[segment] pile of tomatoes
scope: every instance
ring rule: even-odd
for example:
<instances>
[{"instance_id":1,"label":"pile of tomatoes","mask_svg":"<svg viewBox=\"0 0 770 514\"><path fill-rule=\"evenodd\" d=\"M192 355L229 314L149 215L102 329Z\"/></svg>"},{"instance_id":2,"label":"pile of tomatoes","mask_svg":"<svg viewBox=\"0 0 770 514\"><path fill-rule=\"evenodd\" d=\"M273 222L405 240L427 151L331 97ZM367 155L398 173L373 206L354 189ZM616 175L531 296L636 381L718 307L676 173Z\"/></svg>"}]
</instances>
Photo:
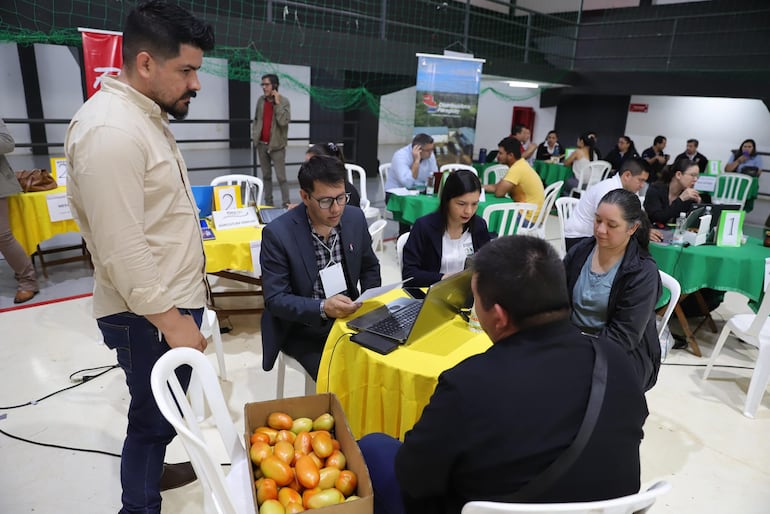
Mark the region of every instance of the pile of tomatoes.
<instances>
[{"instance_id":1,"label":"pile of tomatoes","mask_svg":"<svg viewBox=\"0 0 770 514\"><path fill-rule=\"evenodd\" d=\"M326 413L313 420L306 418L293 418L284 412L274 412L268 415L266 426L257 427L251 436L250 457L254 467L256 493L260 514L291 514L309 509L323 507L357 499L355 495L358 479L354 472L346 469L347 459L341 451L339 442L333 437L334 419L331 414Z\"/></svg>"}]
</instances>

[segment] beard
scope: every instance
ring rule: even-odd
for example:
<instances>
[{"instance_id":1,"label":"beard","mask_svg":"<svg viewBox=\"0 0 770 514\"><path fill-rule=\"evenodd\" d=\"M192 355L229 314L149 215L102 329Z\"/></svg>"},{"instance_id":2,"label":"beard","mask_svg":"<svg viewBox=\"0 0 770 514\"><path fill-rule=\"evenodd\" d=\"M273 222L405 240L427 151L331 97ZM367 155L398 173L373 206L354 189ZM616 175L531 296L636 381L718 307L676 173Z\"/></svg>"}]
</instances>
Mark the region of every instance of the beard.
<instances>
[{"instance_id":1,"label":"beard","mask_svg":"<svg viewBox=\"0 0 770 514\"><path fill-rule=\"evenodd\" d=\"M180 120L185 118L187 116L189 109L189 102L185 101L198 96L195 91L190 90L177 100L174 102L165 102L159 101L157 102L161 109L176 119Z\"/></svg>"}]
</instances>

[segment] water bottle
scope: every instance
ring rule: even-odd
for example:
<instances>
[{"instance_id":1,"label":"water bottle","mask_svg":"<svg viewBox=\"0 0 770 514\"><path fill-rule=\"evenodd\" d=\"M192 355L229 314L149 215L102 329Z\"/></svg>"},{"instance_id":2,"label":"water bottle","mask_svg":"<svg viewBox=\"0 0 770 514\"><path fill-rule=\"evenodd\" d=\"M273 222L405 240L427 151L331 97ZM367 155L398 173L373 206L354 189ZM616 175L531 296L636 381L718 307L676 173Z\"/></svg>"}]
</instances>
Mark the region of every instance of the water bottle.
<instances>
[{"instance_id":1,"label":"water bottle","mask_svg":"<svg viewBox=\"0 0 770 514\"><path fill-rule=\"evenodd\" d=\"M685 212L680 212L679 216L676 222L676 227L674 232L673 239L672 243L676 245L684 245L684 236L686 225L686 221L687 217Z\"/></svg>"},{"instance_id":2,"label":"water bottle","mask_svg":"<svg viewBox=\"0 0 770 514\"><path fill-rule=\"evenodd\" d=\"M555 144L554 149L553 155L555 156L559 156L560 154L560 148L558 144L559 143Z\"/></svg>"}]
</instances>

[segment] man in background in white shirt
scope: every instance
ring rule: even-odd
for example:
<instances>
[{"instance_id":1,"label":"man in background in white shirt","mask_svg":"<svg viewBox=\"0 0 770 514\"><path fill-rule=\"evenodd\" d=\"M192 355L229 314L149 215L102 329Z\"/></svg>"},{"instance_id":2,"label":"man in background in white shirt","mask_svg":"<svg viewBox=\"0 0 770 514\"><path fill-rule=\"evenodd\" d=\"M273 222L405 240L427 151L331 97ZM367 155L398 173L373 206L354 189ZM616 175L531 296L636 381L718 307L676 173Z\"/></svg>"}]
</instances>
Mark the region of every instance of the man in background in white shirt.
<instances>
[{"instance_id":1,"label":"man in background in white shirt","mask_svg":"<svg viewBox=\"0 0 770 514\"><path fill-rule=\"evenodd\" d=\"M415 136L410 144L396 151L391 161L391 166L385 186L386 191L396 188L409 188L419 183L426 183L431 174L438 171L438 167L434 153L434 139L427 134L421 133Z\"/></svg>"},{"instance_id":2,"label":"man in background in white shirt","mask_svg":"<svg viewBox=\"0 0 770 514\"><path fill-rule=\"evenodd\" d=\"M150 385L150 374L157 360L172 347L191 347L203 352L207 343L199 329L206 301L205 260L198 217L184 160L169 127L168 114L178 119L186 117L190 102L201 88L197 73L203 62L203 52L214 48L213 27L176 5L157 0L140 4L127 15L123 33L121 75L103 79L101 90L94 94L73 117L64 140L69 169L68 200L94 261L93 311L106 346L116 351L117 362L124 371L131 400L128 409L128 426L121 456L122 513L161 513L161 490L177 487L196 479L189 462L164 467L166 448L177 432L158 410ZM190 369L176 372L185 389L190 379Z\"/></svg>"},{"instance_id":3,"label":"man in background in white shirt","mask_svg":"<svg viewBox=\"0 0 770 514\"><path fill-rule=\"evenodd\" d=\"M579 202L568 219L566 220L564 229L566 250L570 249L574 244L584 238L594 236L594 222L596 210L600 201L604 195L613 190L621 188L636 194L643 188L649 176L647 168L637 159L628 159L622 162L623 169L613 176L598 183L591 187L582 194Z\"/></svg>"}]
</instances>

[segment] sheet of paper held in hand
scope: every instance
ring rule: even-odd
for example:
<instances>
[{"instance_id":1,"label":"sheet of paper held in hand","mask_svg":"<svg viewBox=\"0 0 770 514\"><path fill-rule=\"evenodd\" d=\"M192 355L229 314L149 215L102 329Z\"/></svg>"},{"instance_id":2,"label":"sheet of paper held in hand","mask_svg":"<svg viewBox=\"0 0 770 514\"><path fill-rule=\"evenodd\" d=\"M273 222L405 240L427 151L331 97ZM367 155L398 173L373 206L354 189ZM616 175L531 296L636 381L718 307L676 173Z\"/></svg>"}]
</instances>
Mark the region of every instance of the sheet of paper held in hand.
<instances>
[{"instance_id":1,"label":"sheet of paper held in hand","mask_svg":"<svg viewBox=\"0 0 770 514\"><path fill-rule=\"evenodd\" d=\"M361 303L372 298L379 296L401 286L412 279L412 276L402 281L378 287L369 289L362 293L355 301L357 303Z\"/></svg>"}]
</instances>

